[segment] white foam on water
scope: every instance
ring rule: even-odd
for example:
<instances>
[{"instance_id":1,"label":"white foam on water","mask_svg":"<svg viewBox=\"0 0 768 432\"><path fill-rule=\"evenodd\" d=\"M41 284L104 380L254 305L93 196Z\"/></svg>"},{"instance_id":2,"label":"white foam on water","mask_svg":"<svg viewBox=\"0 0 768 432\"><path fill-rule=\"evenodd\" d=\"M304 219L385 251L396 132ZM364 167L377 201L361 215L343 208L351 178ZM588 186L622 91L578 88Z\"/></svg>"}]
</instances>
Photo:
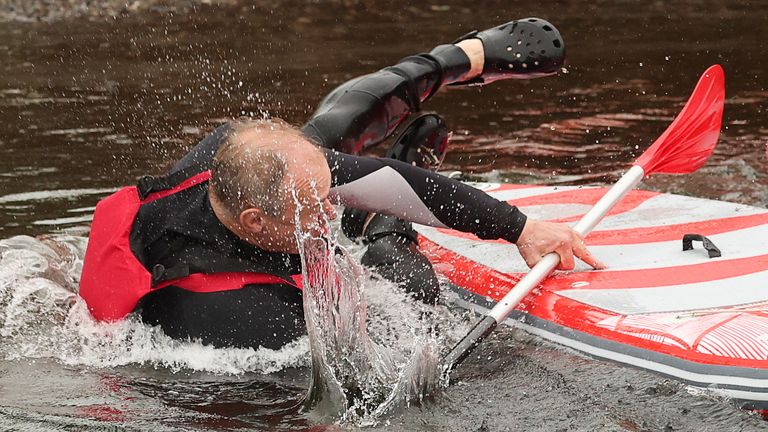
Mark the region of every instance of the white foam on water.
<instances>
[{"instance_id":1,"label":"white foam on water","mask_svg":"<svg viewBox=\"0 0 768 432\"><path fill-rule=\"evenodd\" d=\"M289 367L305 367L309 365L309 345L306 336L278 350L263 349L216 348L196 342L173 340L156 327L147 326L134 316L116 323L100 323L92 319L83 300L76 296L87 238L78 236L56 235L38 239L26 236L19 236L0 241L0 355L9 360L18 359L52 358L64 364L108 368L133 364L168 369L173 371L188 370L202 371L221 374L270 373Z\"/></svg>"}]
</instances>

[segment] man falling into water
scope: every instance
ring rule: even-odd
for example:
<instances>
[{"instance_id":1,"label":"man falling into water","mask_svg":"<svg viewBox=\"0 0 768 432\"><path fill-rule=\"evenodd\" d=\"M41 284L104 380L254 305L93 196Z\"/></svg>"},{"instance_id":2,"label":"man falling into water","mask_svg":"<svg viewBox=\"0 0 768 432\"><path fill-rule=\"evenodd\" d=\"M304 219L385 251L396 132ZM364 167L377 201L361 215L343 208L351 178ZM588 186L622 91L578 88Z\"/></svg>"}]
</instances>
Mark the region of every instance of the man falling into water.
<instances>
[{"instance_id":1,"label":"man falling into water","mask_svg":"<svg viewBox=\"0 0 768 432\"><path fill-rule=\"evenodd\" d=\"M476 189L432 172L446 151L447 130L438 115L418 116L397 139L387 158L358 157L359 151L386 140L409 115L419 111L421 104L446 85L485 84L504 78L531 78L556 73L565 58L563 40L551 24L539 19L524 19L466 36L454 44L440 45L427 54L408 57L391 67L351 80L331 92L301 130L278 120L235 120L216 129L162 177L143 177L136 188L126 188L100 202L95 214L81 282L81 293L95 319L113 321L137 311L145 323L160 326L168 336L222 346L278 348L305 333L299 276L301 269L295 230L317 231L321 217L335 217L333 202L346 205L342 228L349 237L362 237L369 246L362 260L424 302L435 303L439 290L429 262L417 251L411 222L456 229L487 239L503 239L515 244L530 267L551 251L561 255L561 270L574 268L574 255L597 269L603 266L586 249L582 238L567 226L530 219L512 205L497 200Z\"/></svg>"}]
</instances>

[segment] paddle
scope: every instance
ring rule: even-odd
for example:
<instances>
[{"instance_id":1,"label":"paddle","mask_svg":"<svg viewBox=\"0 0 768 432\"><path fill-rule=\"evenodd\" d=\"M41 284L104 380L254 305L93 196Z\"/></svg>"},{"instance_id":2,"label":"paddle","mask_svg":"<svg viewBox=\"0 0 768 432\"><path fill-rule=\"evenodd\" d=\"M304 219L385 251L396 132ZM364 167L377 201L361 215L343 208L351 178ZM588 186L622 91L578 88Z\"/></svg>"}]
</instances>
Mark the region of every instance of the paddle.
<instances>
[{"instance_id":1,"label":"paddle","mask_svg":"<svg viewBox=\"0 0 768 432\"><path fill-rule=\"evenodd\" d=\"M660 137L637 159L633 165L572 229L585 237L615 205L646 176L659 173L674 174L686 174L694 172L704 164L716 145L720 131L725 93L724 88L724 74L720 65L713 65L705 71L689 99L680 113ZM542 258L496 305L443 359L444 372L448 373L456 366L509 315L516 306L555 269L561 258L555 253L550 253Z\"/></svg>"}]
</instances>

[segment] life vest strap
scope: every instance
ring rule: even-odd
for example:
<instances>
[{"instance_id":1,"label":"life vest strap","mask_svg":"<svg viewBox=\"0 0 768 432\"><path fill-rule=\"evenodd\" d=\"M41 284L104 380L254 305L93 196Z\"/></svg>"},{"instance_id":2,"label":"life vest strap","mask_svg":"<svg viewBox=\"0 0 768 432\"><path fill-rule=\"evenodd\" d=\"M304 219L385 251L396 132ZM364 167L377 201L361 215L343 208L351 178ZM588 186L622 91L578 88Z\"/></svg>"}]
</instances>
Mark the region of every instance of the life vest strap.
<instances>
[{"instance_id":1,"label":"life vest strap","mask_svg":"<svg viewBox=\"0 0 768 432\"><path fill-rule=\"evenodd\" d=\"M208 293L240 289L247 285L280 284L289 285L302 290L302 281L301 274L291 276L286 278L275 275L263 273L241 272L222 272L209 274L201 273L194 273L184 277L177 279L166 280L156 285L151 289L155 290L173 285L188 291L200 293Z\"/></svg>"},{"instance_id":2,"label":"life vest strap","mask_svg":"<svg viewBox=\"0 0 768 432\"><path fill-rule=\"evenodd\" d=\"M168 268L161 264L157 264L153 266L151 273L152 277L152 283L153 287L156 286L162 282L175 279L179 279L190 275L190 269L188 264L182 264Z\"/></svg>"},{"instance_id":3,"label":"life vest strap","mask_svg":"<svg viewBox=\"0 0 768 432\"><path fill-rule=\"evenodd\" d=\"M202 172L206 171L199 165L195 164L170 174L163 176L155 176L147 175L140 178L137 183L137 191L139 195L139 199L143 201L149 197L151 193L165 191L177 188L183 184L187 180Z\"/></svg>"}]
</instances>

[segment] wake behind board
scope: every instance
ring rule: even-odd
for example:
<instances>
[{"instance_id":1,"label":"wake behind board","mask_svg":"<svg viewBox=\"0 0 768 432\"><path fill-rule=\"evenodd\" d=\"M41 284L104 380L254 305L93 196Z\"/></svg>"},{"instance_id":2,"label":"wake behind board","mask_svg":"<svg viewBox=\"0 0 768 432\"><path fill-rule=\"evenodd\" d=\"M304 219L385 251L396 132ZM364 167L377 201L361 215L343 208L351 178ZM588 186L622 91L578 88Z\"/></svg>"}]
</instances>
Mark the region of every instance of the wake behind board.
<instances>
[{"instance_id":1,"label":"wake behind board","mask_svg":"<svg viewBox=\"0 0 768 432\"><path fill-rule=\"evenodd\" d=\"M581 262L575 272L556 272L522 302L506 322L587 354L654 371L698 387L711 389L757 409L768 409L768 210L738 204L646 191L631 191L586 239L591 251L610 268L594 272ZM422 249L435 265L436 270L450 280L462 299L485 313L510 290L528 269L514 246L502 241L486 241L452 230L417 226ZM508 200L534 219L575 223L608 189L592 187L553 187L479 183L472 184L500 200ZM711 259L698 242L692 250L682 251L682 236L693 233L707 236L720 250L723 256Z\"/></svg>"}]
</instances>

